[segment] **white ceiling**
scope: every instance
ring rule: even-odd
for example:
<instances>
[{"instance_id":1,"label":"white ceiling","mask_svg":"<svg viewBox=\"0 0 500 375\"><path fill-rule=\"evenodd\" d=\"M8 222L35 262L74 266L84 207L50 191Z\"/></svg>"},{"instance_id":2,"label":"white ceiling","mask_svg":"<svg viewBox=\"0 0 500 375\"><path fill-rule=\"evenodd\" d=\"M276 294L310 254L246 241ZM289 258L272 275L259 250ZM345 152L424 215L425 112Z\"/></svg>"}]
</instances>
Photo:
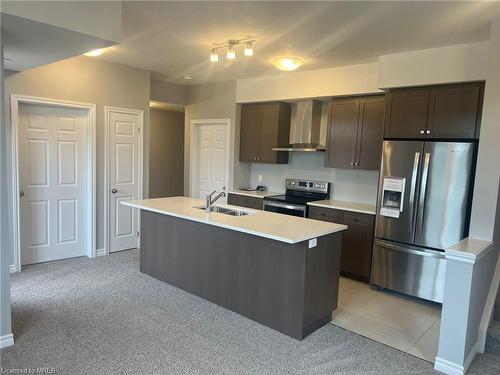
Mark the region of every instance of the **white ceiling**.
<instances>
[{"instance_id":1,"label":"white ceiling","mask_svg":"<svg viewBox=\"0 0 500 375\"><path fill-rule=\"evenodd\" d=\"M123 43L113 47L99 58L145 69L154 72L153 77L174 82L194 84L204 82L220 81L281 73L269 63L271 58L282 54L298 55L307 61L299 70L311 70L337 66L373 62L381 55L406 51L487 40L489 36L489 20L500 16L500 3L479 1L467 2L432 2L412 1L390 2L309 2L258 1L252 2L124 2L123 3ZM236 60L228 61L224 58L217 63L209 63L208 56L212 43L220 43L232 38L241 38L252 34L258 37L254 57L244 58L240 49ZM188 82L183 79L184 75L193 75L193 80Z\"/></svg>"}]
</instances>

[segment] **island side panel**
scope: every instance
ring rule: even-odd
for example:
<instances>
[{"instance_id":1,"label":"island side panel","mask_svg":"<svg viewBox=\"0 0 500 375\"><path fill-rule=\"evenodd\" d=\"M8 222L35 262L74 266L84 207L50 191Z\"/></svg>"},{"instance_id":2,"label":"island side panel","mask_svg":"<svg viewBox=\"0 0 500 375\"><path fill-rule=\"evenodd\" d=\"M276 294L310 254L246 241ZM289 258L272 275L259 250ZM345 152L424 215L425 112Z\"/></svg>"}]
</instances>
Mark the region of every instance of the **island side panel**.
<instances>
[{"instance_id":1,"label":"island side panel","mask_svg":"<svg viewBox=\"0 0 500 375\"><path fill-rule=\"evenodd\" d=\"M325 324L331 321L332 313L337 307L340 270L341 244L342 231L317 238L317 246L307 250L306 259L306 268L305 291L303 334L304 337L313 332Z\"/></svg>"},{"instance_id":2,"label":"island side panel","mask_svg":"<svg viewBox=\"0 0 500 375\"><path fill-rule=\"evenodd\" d=\"M298 339L302 339L304 330L304 287L306 283L306 243L290 244L188 220L141 210L141 245L140 266L142 272L234 311L253 320Z\"/></svg>"}]
</instances>

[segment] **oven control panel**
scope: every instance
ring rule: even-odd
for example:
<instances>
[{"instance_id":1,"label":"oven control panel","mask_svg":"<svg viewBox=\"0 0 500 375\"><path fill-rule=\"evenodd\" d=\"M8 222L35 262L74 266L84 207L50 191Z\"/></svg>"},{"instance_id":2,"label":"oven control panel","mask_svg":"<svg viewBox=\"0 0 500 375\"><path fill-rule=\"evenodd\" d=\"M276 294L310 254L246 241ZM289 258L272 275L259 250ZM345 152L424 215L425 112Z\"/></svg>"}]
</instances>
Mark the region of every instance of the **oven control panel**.
<instances>
[{"instance_id":1,"label":"oven control panel","mask_svg":"<svg viewBox=\"0 0 500 375\"><path fill-rule=\"evenodd\" d=\"M304 180L298 179L286 179L285 188L289 190L294 190L314 192L323 193L328 193L330 186L330 182L322 181Z\"/></svg>"}]
</instances>

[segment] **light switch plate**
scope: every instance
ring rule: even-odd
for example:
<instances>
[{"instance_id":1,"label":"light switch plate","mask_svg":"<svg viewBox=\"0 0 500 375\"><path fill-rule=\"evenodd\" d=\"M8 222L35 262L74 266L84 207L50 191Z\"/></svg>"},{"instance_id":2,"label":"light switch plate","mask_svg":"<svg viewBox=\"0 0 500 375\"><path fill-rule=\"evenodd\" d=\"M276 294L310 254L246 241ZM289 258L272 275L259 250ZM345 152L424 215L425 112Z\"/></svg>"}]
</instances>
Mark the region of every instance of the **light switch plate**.
<instances>
[{"instance_id":1,"label":"light switch plate","mask_svg":"<svg viewBox=\"0 0 500 375\"><path fill-rule=\"evenodd\" d=\"M313 248L317 246L317 238L313 238L315 239L310 239L309 242L309 246L307 247L312 248Z\"/></svg>"}]
</instances>

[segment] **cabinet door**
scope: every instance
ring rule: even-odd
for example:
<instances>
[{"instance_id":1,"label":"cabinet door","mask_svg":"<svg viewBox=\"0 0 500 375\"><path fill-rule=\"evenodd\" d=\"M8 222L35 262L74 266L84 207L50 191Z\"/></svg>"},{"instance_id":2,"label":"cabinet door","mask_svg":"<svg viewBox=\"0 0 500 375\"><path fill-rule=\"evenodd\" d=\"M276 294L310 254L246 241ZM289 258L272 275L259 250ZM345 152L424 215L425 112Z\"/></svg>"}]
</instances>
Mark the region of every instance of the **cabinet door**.
<instances>
[{"instance_id":1,"label":"cabinet door","mask_svg":"<svg viewBox=\"0 0 500 375\"><path fill-rule=\"evenodd\" d=\"M360 118L358 126L357 145L357 156L355 164L356 168L367 170L378 170L380 167L380 162L383 137L383 127L385 104L385 99L382 95L381 97L364 98L360 99Z\"/></svg>"},{"instance_id":2,"label":"cabinet door","mask_svg":"<svg viewBox=\"0 0 500 375\"><path fill-rule=\"evenodd\" d=\"M344 224L348 226L347 230L343 232L342 241L341 272L350 276L364 281L368 281L370 277L373 238L374 220L374 216L345 211L344 216Z\"/></svg>"},{"instance_id":3,"label":"cabinet door","mask_svg":"<svg viewBox=\"0 0 500 375\"><path fill-rule=\"evenodd\" d=\"M355 155L357 134L357 128L360 102L359 99L351 99L347 100L338 100L332 101L331 108L330 122L327 135L325 165L326 167L341 168L353 168L355 159Z\"/></svg>"},{"instance_id":4,"label":"cabinet door","mask_svg":"<svg viewBox=\"0 0 500 375\"><path fill-rule=\"evenodd\" d=\"M333 209L314 206L308 206L308 218L317 220L330 222L339 224L343 223L342 211L337 210Z\"/></svg>"},{"instance_id":5,"label":"cabinet door","mask_svg":"<svg viewBox=\"0 0 500 375\"><path fill-rule=\"evenodd\" d=\"M476 83L472 84L465 84L431 88L428 119L427 138L440 139L438 138L469 139L475 137L480 93L481 88L479 84Z\"/></svg>"},{"instance_id":6,"label":"cabinet door","mask_svg":"<svg viewBox=\"0 0 500 375\"><path fill-rule=\"evenodd\" d=\"M386 97L386 106L385 125L384 138L425 138L425 131L427 128L427 119L429 100L429 89L425 88L420 88L416 89L410 89L398 90L388 93Z\"/></svg>"},{"instance_id":7,"label":"cabinet door","mask_svg":"<svg viewBox=\"0 0 500 375\"><path fill-rule=\"evenodd\" d=\"M258 161L264 163L275 163L277 159L277 152L272 150L273 147L277 147L279 118L279 103L260 104L261 124L261 136L260 151Z\"/></svg>"},{"instance_id":8,"label":"cabinet door","mask_svg":"<svg viewBox=\"0 0 500 375\"><path fill-rule=\"evenodd\" d=\"M260 157L261 141L261 110L259 105L250 104L242 106L241 115L240 153L240 161L245 162L252 162L257 161L257 158Z\"/></svg>"}]
</instances>

